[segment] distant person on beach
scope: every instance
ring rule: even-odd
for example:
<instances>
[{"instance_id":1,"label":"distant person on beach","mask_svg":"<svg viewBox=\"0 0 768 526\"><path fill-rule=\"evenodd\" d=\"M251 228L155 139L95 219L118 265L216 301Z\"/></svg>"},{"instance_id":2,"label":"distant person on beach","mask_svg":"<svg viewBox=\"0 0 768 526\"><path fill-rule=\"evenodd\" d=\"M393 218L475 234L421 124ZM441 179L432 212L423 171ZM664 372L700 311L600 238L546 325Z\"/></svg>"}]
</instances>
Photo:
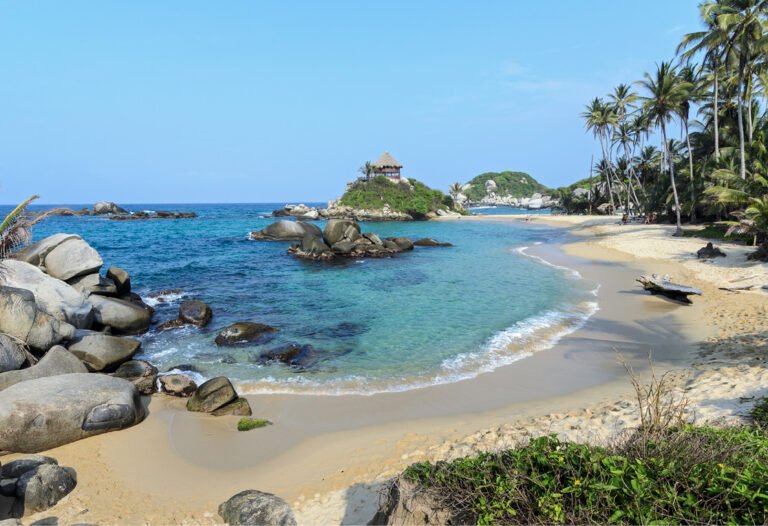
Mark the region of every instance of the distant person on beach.
<instances>
[{"instance_id":1,"label":"distant person on beach","mask_svg":"<svg viewBox=\"0 0 768 526\"><path fill-rule=\"evenodd\" d=\"M621 224L626 225L628 221L628 215L629 214L625 213L622 215Z\"/></svg>"}]
</instances>

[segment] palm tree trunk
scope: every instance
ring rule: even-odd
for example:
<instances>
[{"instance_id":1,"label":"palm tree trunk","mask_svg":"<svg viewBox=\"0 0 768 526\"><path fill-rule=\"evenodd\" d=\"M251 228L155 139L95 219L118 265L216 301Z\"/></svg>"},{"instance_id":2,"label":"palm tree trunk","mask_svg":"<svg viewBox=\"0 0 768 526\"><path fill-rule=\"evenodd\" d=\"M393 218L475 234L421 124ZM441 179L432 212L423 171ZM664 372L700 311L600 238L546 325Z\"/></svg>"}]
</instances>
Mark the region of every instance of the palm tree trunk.
<instances>
[{"instance_id":1,"label":"palm tree trunk","mask_svg":"<svg viewBox=\"0 0 768 526\"><path fill-rule=\"evenodd\" d=\"M687 119L683 121L685 132L689 161L690 179L691 205L690 222L693 223L696 219L696 204L697 206L695 191L695 184L694 169L693 156L689 133L689 127Z\"/></svg>"},{"instance_id":2,"label":"palm tree trunk","mask_svg":"<svg viewBox=\"0 0 768 526\"><path fill-rule=\"evenodd\" d=\"M594 155L592 155L590 163L589 176L589 181L588 204L588 215L592 215L592 210L593 188L593 177L594 159Z\"/></svg>"},{"instance_id":3,"label":"palm tree trunk","mask_svg":"<svg viewBox=\"0 0 768 526\"><path fill-rule=\"evenodd\" d=\"M747 97L747 102L746 106L747 112L747 128L748 134L747 138L750 145L753 141L753 136L754 128L752 112L752 103L751 88L749 89L750 94Z\"/></svg>"},{"instance_id":4,"label":"palm tree trunk","mask_svg":"<svg viewBox=\"0 0 768 526\"><path fill-rule=\"evenodd\" d=\"M713 100L714 126L714 137L715 157L718 161L720 157L719 136L719 91L718 68L717 62L713 65L714 71L714 96Z\"/></svg>"},{"instance_id":5,"label":"palm tree trunk","mask_svg":"<svg viewBox=\"0 0 768 526\"><path fill-rule=\"evenodd\" d=\"M681 236L682 234L681 218L679 201L674 174L674 164L669 149L669 145L666 138L666 128L663 119L661 123L662 138L664 145L664 152L666 156L669 167L670 178L673 192L676 212L676 227L675 236Z\"/></svg>"},{"instance_id":6,"label":"palm tree trunk","mask_svg":"<svg viewBox=\"0 0 768 526\"><path fill-rule=\"evenodd\" d=\"M602 134L600 140L603 157L605 161L609 166L607 175L606 180L608 188L610 203L612 209L612 213L615 212L615 204L611 180L611 175L610 162L607 158L606 150L603 139Z\"/></svg>"},{"instance_id":7,"label":"palm tree trunk","mask_svg":"<svg viewBox=\"0 0 768 526\"><path fill-rule=\"evenodd\" d=\"M743 75L744 65L741 58L740 61L738 75L737 113L738 119L738 126L740 146L740 176L744 181L746 178L745 149L745 143L743 119L743 92L742 88L743 84Z\"/></svg>"}]
</instances>

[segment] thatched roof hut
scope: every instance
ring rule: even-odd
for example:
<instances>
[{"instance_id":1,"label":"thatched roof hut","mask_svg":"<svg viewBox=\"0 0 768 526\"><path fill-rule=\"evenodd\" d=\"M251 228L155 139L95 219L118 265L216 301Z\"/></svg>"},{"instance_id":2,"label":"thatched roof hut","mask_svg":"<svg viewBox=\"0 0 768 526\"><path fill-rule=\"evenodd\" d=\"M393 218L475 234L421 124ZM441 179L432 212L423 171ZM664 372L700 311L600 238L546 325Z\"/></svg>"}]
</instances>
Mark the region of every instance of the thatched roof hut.
<instances>
[{"instance_id":1,"label":"thatched roof hut","mask_svg":"<svg viewBox=\"0 0 768 526\"><path fill-rule=\"evenodd\" d=\"M372 165L374 169L374 173L377 175L384 175L396 179L400 179L400 170L402 169L402 165L388 152L384 152Z\"/></svg>"}]
</instances>

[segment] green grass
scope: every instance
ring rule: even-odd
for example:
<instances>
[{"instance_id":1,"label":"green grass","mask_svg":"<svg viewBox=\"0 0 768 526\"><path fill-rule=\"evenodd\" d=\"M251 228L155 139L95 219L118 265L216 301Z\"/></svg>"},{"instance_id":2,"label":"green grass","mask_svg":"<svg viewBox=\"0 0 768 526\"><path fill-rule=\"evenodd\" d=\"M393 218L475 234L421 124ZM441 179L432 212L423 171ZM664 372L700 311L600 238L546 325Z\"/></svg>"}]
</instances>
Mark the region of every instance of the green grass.
<instances>
[{"instance_id":1,"label":"green grass","mask_svg":"<svg viewBox=\"0 0 768 526\"><path fill-rule=\"evenodd\" d=\"M409 179L410 185L396 183L383 176L377 176L367 181L357 181L350 187L340 199L340 204L354 208L380 210L387 204L391 210L409 214L418 219L423 218L427 213L448 208L446 197L442 192L430 188L415 179Z\"/></svg>"},{"instance_id":2,"label":"green grass","mask_svg":"<svg viewBox=\"0 0 768 526\"><path fill-rule=\"evenodd\" d=\"M237 427L238 431L249 431L255 429L264 427L273 424L269 421L264 419L256 419L248 417L242 417L238 422Z\"/></svg>"},{"instance_id":3,"label":"green grass","mask_svg":"<svg viewBox=\"0 0 768 526\"><path fill-rule=\"evenodd\" d=\"M472 186L464 192L470 201L479 201L486 196L485 183L489 180L493 180L497 186L496 194L501 196L524 197L529 197L535 193L542 193L547 191L547 187L543 185L527 173L521 172L503 171L505 172L489 172L478 175L468 182Z\"/></svg>"},{"instance_id":4,"label":"green grass","mask_svg":"<svg viewBox=\"0 0 768 526\"><path fill-rule=\"evenodd\" d=\"M742 242L746 244L751 244L753 240L752 235L740 235L724 236L730 225L724 223L711 223L713 224L708 224L701 230L697 229L695 230L691 229L683 231L683 237L696 237L706 239L722 240L732 242Z\"/></svg>"},{"instance_id":5,"label":"green grass","mask_svg":"<svg viewBox=\"0 0 768 526\"><path fill-rule=\"evenodd\" d=\"M539 437L526 445L498 453L489 453L448 462L414 464L403 475L441 507L449 511L455 522L485 524L641 524L663 523L684 524L765 524L768 520L768 439L760 428L748 426L722 429L687 426L659 434L635 433L605 447L561 441L554 436Z\"/></svg>"}]
</instances>

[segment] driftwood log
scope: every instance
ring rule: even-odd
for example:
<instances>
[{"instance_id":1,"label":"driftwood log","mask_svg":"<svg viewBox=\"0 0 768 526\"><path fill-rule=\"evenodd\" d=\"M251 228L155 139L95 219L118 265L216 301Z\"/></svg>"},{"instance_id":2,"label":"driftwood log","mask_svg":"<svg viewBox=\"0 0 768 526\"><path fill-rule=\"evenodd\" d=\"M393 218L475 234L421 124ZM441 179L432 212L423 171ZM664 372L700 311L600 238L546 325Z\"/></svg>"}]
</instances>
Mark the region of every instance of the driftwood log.
<instances>
[{"instance_id":1,"label":"driftwood log","mask_svg":"<svg viewBox=\"0 0 768 526\"><path fill-rule=\"evenodd\" d=\"M655 274L651 276L642 276L636 279L643 287L644 289L649 291L653 294L660 294L680 302L688 304L692 303L688 296L693 295L702 295L702 291L696 288L671 282L660 277Z\"/></svg>"}]
</instances>

